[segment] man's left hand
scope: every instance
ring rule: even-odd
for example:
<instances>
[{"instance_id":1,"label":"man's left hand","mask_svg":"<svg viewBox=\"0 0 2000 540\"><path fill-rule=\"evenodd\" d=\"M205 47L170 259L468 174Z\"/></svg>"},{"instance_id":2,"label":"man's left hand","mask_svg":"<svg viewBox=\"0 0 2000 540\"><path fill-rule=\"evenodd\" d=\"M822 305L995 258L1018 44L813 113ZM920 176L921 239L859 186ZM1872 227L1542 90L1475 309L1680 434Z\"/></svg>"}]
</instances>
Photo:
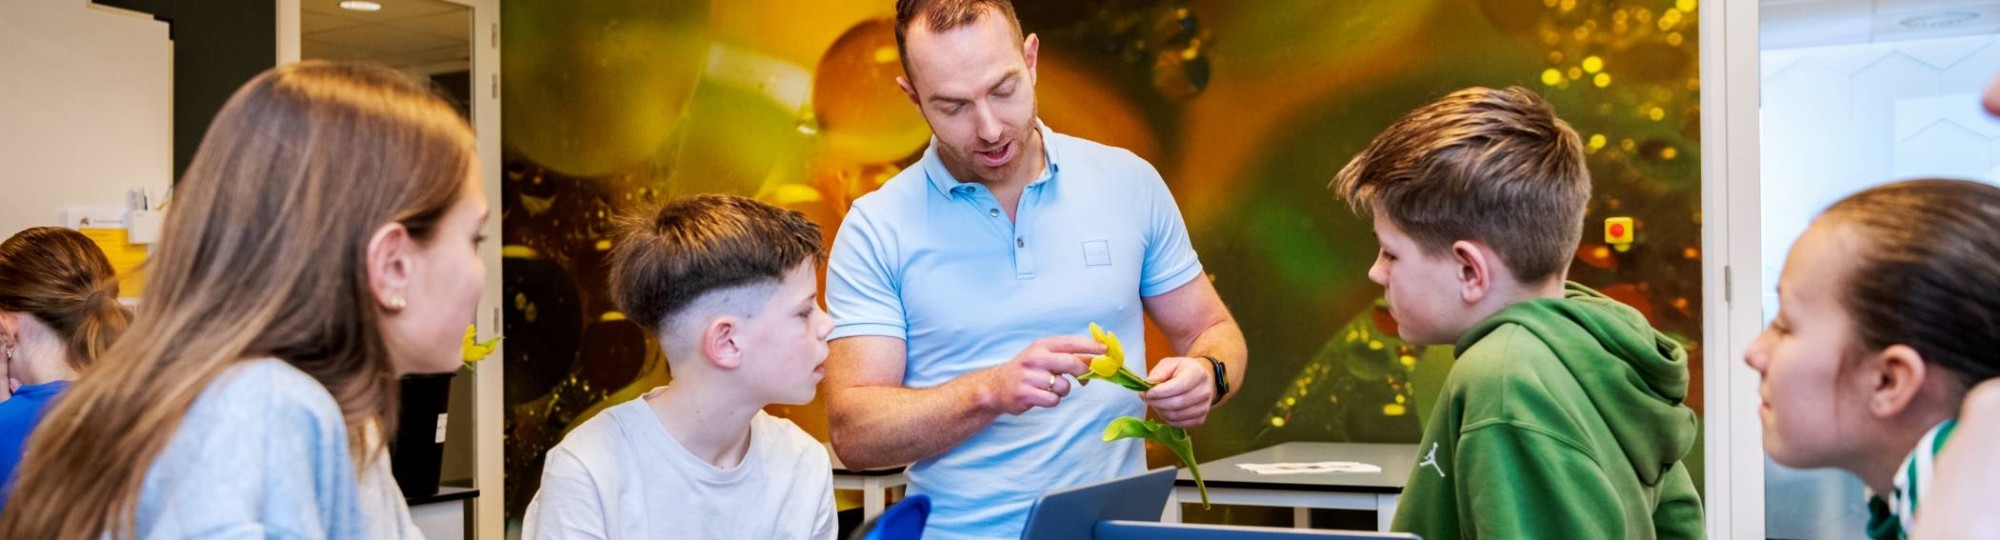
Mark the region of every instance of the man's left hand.
<instances>
[{"instance_id":1,"label":"man's left hand","mask_svg":"<svg viewBox=\"0 0 2000 540\"><path fill-rule=\"evenodd\" d=\"M1214 372L1211 364L1206 359L1190 357L1167 357L1158 362L1148 375L1147 380L1157 385L1139 395L1144 402L1157 412L1159 418L1172 427L1187 428L1203 425L1215 396Z\"/></svg>"}]
</instances>

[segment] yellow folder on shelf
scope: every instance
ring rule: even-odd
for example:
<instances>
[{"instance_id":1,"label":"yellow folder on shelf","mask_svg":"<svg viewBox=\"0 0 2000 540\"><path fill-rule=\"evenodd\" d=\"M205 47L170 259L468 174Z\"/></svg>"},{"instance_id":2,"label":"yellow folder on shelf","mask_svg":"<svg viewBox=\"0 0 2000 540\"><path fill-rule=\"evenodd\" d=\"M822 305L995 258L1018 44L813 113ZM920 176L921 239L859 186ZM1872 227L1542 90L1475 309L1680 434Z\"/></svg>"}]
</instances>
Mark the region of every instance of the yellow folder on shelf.
<instances>
[{"instance_id":1,"label":"yellow folder on shelf","mask_svg":"<svg viewBox=\"0 0 2000 540\"><path fill-rule=\"evenodd\" d=\"M148 253L148 246L129 243L128 230L124 228L94 228L86 227L77 229L93 241L107 255L119 282L119 298L136 299L143 295L144 276L140 268Z\"/></svg>"}]
</instances>

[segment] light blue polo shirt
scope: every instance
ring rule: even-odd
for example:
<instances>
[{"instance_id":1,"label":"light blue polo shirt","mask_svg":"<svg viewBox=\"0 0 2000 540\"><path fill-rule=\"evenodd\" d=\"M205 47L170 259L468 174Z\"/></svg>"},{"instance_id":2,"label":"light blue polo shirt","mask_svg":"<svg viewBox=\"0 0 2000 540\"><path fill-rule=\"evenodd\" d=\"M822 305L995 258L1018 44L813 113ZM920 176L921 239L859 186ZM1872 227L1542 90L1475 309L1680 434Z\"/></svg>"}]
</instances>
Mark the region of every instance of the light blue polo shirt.
<instances>
[{"instance_id":1,"label":"light blue polo shirt","mask_svg":"<svg viewBox=\"0 0 2000 540\"><path fill-rule=\"evenodd\" d=\"M1056 133L1042 126L1048 169L1024 191L1013 223L983 184L958 182L939 160L935 140L919 163L904 170L878 190L855 201L837 235L828 264L826 299L836 324L829 339L883 335L907 341L906 387L931 388L969 373L1006 362L1039 337L1087 334L1092 321L1122 336L1131 370L1145 373L1143 298L1167 293L1203 275L1177 206L1157 170L1131 152ZM1076 388L1058 407L1002 416L958 447L909 467L910 493L928 494L934 503L925 538L1018 538L1033 498L1044 492L1141 472L1145 464L1142 444L1135 439L1102 443L1101 434L1112 418L1146 414L1136 393L1109 383Z\"/></svg>"}]
</instances>

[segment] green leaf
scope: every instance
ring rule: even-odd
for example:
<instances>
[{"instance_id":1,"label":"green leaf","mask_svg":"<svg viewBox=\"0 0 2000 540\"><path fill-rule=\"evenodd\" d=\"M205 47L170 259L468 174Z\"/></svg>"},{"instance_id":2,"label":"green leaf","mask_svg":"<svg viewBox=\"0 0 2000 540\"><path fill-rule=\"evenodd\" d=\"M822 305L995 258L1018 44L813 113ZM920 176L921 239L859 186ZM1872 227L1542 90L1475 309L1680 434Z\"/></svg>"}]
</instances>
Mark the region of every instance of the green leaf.
<instances>
[{"instance_id":1,"label":"green leaf","mask_svg":"<svg viewBox=\"0 0 2000 540\"><path fill-rule=\"evenodd\" d=\"M1206 490L1193 455L1190 436L1184 429L1167 426L1158 422L1127 416L1114 419L1107 427L1102 439L1109 442L1124 438L1140 438L1155 441L1170 449L1190 471L1201 494L1204 510L1210 507ZM1142 392L1150 389L1155 385L1125 367L1125 357L1123 348L1115 334L1105 330L1093 321L1089 328L1092 338L1107 347L1107 353L1091 360L1091 369L1076 379L1085 385L1091 380L1106 380L1131 390Z\"/></svg>"},{"instance_id":2,"label":"green leaf","mask_svg":"<svg viewBox=\"0 0 2000 540\"><path fill-rule=\"evenodd\" d=\"M1173 427L1154 421L1125 416L1114 419L1107 427L1102 438L1105 443L1125 438L1138 438L1155 441L1173 452L1189 470L1195 481L1201 496L1203 508L1208 509L1210 505L1203 480L1199 471L1198 463L1192 452L1191 438L1185 429Z\"/></svg>"}]
</instances>

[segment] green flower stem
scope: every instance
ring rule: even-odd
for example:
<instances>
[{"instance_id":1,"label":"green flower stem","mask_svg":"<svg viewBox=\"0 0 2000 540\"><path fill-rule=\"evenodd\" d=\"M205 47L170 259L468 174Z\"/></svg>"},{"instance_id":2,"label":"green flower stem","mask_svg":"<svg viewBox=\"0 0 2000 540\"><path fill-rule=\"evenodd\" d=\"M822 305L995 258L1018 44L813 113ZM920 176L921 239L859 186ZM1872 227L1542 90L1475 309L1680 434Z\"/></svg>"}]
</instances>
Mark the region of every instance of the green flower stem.
<instances>
[{"instance_id":1,"label":"green flower stem","mask_svg":"<svg viewBox=\"0 0 2000 540\"><path fill-rule=\"evenodd\" d=\"M1123 438L1137 437L1158 442L1174 452L1191 473L1201 494L1204 510L1210 507L1205 487L1192 451L1190 435L1183 429L1167 426L1158 422L1128 416L1115 419L1108 425L1102 440L1108 442ZM1115 334L1092 322L1089 329L1094 340L1106 346L1106 354L1092 359L1089 371L1075 378L1083 385L1092 380L1105 380L1134 391L1143 392L1153 388L1154 384L1125 367L1125 357L1122 345Z\"/></svg>"}]
</instances>

